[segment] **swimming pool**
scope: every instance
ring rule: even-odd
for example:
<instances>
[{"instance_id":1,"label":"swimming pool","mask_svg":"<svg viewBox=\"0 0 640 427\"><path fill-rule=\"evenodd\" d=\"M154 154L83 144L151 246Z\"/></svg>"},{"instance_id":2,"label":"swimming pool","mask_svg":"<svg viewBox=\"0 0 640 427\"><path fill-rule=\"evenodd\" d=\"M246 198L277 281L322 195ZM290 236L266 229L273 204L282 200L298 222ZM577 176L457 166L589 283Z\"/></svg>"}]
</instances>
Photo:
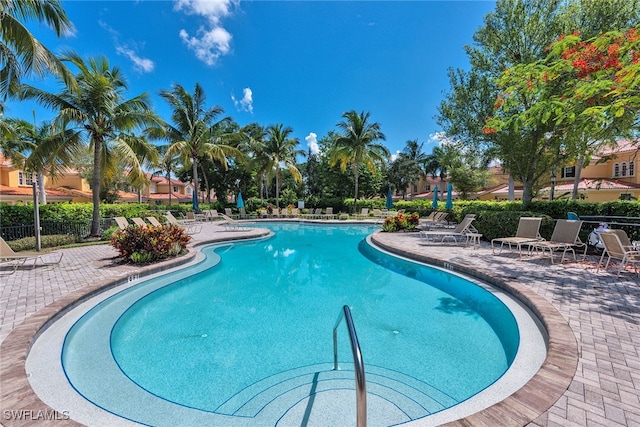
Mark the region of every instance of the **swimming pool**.
<instances>
[{"instance_id":1,"label":"swimming pool","mask_svg":"<svg viewBox=\"0 0 640 427\"><path fill-rule=\"evenodd\" d=\"M247 425L248 420L259 425L285 423L297 412L305 415L313 397L353 395L353 375L345 332L340 335L342 371L332 371L331 330L342 304L351 306L366 365L369 394L394 411L386 411L382 426L418 419L460 403L498 380L514 360L519 342L519 329L513 315L497 297L459 276L389 256L370 247L364 240L371 228L342 226L330 228L292 224L270 225L276 235L269 240L205 248L206 260L190 268L188 275L180 271L158 277L108 298L80 318L66 335L62 361L68 379L86 399L122 417L153 425L170 424L166 414L179 412L181 420L219 416L225 424Z\"/></svg>"}]
</instances>

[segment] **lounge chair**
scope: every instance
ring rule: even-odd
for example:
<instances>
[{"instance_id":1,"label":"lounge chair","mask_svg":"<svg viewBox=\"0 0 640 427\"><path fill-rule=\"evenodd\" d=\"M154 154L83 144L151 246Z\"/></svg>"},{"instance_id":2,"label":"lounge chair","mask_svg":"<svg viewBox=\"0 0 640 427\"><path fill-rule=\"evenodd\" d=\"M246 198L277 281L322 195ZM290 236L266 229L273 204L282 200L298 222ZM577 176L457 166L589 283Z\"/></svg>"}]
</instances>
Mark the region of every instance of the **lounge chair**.
<instances>
[{"instance_id":1,"label":"lounge chair","mask_svg":"<svg viewBox=\"0 0 640 427\"><path fill-rule=\"evenodd\" d=\"M269 216L268 212L266 208L260 208L258 211L258 217L261 218L266 218Z\"/></svg>"},{"instance_id":2,"label":"lounge chair","mask_svg":"<svg viewBox=\"0 0 640 427\"><path fill-rule=\"evenodd\" d=\"M558 219L550 240L528 243L532 250L541 251L543 256L548 252L552 265L554 262L554 252L562 250L563 252L561 263L564 262L565 255L569 251L573 253L574 261L576 260L575 247L584 247L584 252L583 257L586 255L587 245L581 241L578 235L582 225L582 221L562 219Z\"/></svg>"},{"instance_id":3,"label":"lounge chair","mask_svg":"<svg viewBox=\"0 0 640 427\"><path fill-rule=\"evenodd\" d=\"M146 227L147 225L143 219L139 217L134 217L130 219L135 223L133 224L135 224L140 227Z\"/></svg>"},{"instance_id":4,"label":"lounge chair","mask_svg":"<svg viewBox=\"0 0 640 427\"><path fill-rule=\"evenodd\" d=\"M190 235L197 234L202 230L202 226L198 224L195 224L195 221L186 222L182 221L178 221L171 213L172 212L168 211L165 215L168 223L172 224L177 225L184 228L186 233Z\"/></svg>"},{"instance_id":5,"label":"lounge chair","mask_svg":"<svg viewBox=\"0 0 640 427\"><path fill-rule=\"evenodd\" d=\"M25 264L28 261L33 260L32 268L35 267L39 259L43 266L59 264L65 253L60 251L59 253L53 252L49 253L31 252L16 253L6 242L1 236L0 238L0 261L13 263L13 272L21 265ZM59 254L58 259L54 261L46 261L42 258L49 255L56 255Z\"/></svg>"},{"instance_id":6,"label":"lounge chair","mask_svg":"<svg viewBox=\"0 0 640 427\"><path fill-rule=\"evenodd\" d=\"M435 241L438 237L440 242L444 242L445 239L451 239L455 242L463 238L468 241L467 234L477 234L477 230L471 225L475 218L475 214L470 214L465 216L461 222L453 229L449 230L435 230L421 231L420 234L424 239Z\"/></svg>"},{"instance_id":7,"label":"lounge chair","mask_svg":"<svg viewBox=\"0 0 640 427\"><path fill-rule=\"evenodd\" d=\"M297 208L292 208L289 216L293 218L296 218L300 216L299 209Z\"/></svg>"},{"instance_id":8,"label":"lounge chair","mask_svg":"<svg viewBox=\"0 0 640 427\"><path fill-rule=\"evenodd\" d=\"M229 231L246 231L252 229L248 227L243 227L242 224L247 224L246 222L242 223L230 217L225 214L220 214L220 215L223 219L225 222L224 227Z\"/></svg>"},{"instance_id":9,"label":"lounge chair","mask_svg":"<svg viewBox=\"0 0 640 427\"><path fill-rule=\"evenodd\" d=\"M619 277L621 271L627 267L627 265L632 264L634 268L634 272L638 275L637 263L640 263L640 251L634 248L624 230L607 230L598 233L604 246L603 252L598 264L596 272L598 272L603 262L605 256L607 256L607 261L604 267L605 271L608 267L611 259L619 260L619 266L616 277Z\"/></svg>"},{"instance_id":10,"label":"lounge chair","mask_svg":"<svg viewBox=\"0 0 640 427\"><path fill-rule=\"evenodd\" d=\"M126 218L124 217L115 217L114 219L116 223L121 230L125 230L130 225Z\"/></svg>"},{"instance_id":11,"label":"lounge chair","mask_svg":"<svg viewBox=\"0 0 640 427\"><path fill-rule=\"evenodd\" d=\"M237 218L238 216L238 215L233 213L231 208L225 208L224 211L225 211L225 215L231 218Z\"/></svg>"},{"instance_id":12,"label":"lounge chair","mask_svg":"<svg viewBox=\"0 0 640 427\"><path fill-rule=\"evenodd\" d=\"M216 220L220 218L218 213L216 209L211 209L203 211L205 220L208 221L212 221Z\"/></svg>"},{"instance_id":13,"label":"lounge chair","mask_svg":"<svg viewBox=\"0 0 640 427\"><path fill-rule=\"evenodd\" d=\"M438 226L443 226L447 225L446 219L448 215L448 213L444 211L434 211L426 218L420 220L420 223L425 226L429 229L429 227Z\"/></svg>"},{"instance_id":14,"label":"lounge chair","mask_svg":"<svg viewBox=\"0 0 640 427\"><path fill-rule=\"evenodd\" d=\"M522 246L531 243L544 240L539 233L542 218L536 217L521 217L519 221L515 236L511 237L496 238L491 240L492 251L495 256L495 245L500 242L500 248L498 253L501 253L506 243L511 251L513 245L517 246L520 256L522 256Z\"/></svg>"},{"instance_id":15,"label":"lounge chair","mask_svg":"<svg viewBox=\"0 0 640 427\"><path fill-rule=\"evenodd\" d=\"M362 208L360 214L356 214L356 219L367 219L369 216L369 209L367 208Z\"/></svg>"},{"instance_id":16,"label":"lounge chair","mask_svg":"<svg viewBox=\"0 0 640 427\"><path fill-rule=\"evenodd\" d=\"M157 218L152 216L148 216L147 218L146 216L147 221L153 226L155 227L159 227L163 225L163 224L159 222Z\"/></svg>"},{"instance_id":17,"label":"lounge chair","mask_svg":"<svg viewBox=\"0 0 640 427\"><path fill-rule=\"evenodd\" d=\"M323 218L331 219L335 219L336 215L333 212L333 207L327 207L324 216L323 214Z\"/></svg>"}]
</instances>

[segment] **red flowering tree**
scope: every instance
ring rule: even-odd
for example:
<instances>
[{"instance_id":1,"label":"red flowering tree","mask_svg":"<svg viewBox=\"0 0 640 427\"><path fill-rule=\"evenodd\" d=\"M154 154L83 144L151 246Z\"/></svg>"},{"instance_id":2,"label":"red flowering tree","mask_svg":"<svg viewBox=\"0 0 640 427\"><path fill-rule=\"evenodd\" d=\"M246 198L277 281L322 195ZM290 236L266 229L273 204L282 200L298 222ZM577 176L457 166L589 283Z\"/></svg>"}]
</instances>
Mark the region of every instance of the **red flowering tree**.
<instances>
[{"instance_id":1,"label":"red flowering tree","mask_svg":"<svg viewBox=\"0 0 640 427\"><path fill-rule=\"evenodd\" d=\"M490 134L516 129L534 134L544 132L544 138L539 138L534 155L548 162L552 172L560 160L567 161L586 158L603 143L638 129L638 117L640 110L640 36L638 27L624 31L614 31L583 41L579 33L559 37L549 48L547 57L543 60L528 64L518 65L504 71L498 81L501 91L494 105L494 115L487 119L483 132Z\"/></svg>"}]
</instances>

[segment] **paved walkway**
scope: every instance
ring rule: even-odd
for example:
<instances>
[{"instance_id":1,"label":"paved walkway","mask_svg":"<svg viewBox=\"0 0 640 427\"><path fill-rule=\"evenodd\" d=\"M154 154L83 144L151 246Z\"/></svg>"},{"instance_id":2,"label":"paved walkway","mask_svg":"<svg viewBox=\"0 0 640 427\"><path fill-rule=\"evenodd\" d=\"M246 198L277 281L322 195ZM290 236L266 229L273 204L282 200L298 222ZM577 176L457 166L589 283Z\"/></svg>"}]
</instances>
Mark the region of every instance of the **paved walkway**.
<instances>
[{"instance_id":1,"label":"paved walkway","mask_svg":"<svg viewBox=\"0 0 640 427\"><path fill-rule=\"evenodd\" d=\"M595 272L596 257L588 257L586 261L552 266L548 259L527 258L521 261L513 252L494 256L485 241L477 250L450 244L428 244L415 233L379 233L377 237L380 241L410 256L431 258L452 269L472 268L486 275L515 283L526 292L546 300L568 324L578 345L577 369L568 387L554 404L529 425L538 426L640 426L640 280L632 273L623 273L619 279L607 272ZM7 275L0 270L0 351L1 393L0 422L9 425L29 425L8 419L5 411L23 408L38 408L38 400L23 389L26 378L23 367L8 366L10 360L20 357L41 325L70 300L112 281L125 281L133 275L145 273L135 267L118 263L116 250L107 245L65 249L61 265L18 270L15 274ZM248 232L226 231L220 224L206 224L202 232L194 236L194 244L232 238L244 238L266 232L257 228ZM538 390L542 396L548 391Z\"/></svg>"}]
</instances>

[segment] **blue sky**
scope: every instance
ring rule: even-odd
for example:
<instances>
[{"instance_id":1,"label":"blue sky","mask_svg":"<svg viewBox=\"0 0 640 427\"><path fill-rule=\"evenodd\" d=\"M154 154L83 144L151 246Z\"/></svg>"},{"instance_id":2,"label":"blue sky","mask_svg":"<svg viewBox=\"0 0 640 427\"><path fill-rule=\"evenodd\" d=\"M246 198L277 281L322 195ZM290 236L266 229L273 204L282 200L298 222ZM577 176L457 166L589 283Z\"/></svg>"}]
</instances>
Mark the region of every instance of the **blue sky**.
<instances>
[{"instance_id":1,"label":"blue sky","mask_svg":"<svg viewBox=\"0 0 640 427\"><path fill-rule=\"evenodd\" d=\"M104 55L123 71L129 85L129 98L147 91L158 114L169 120L169 110L157 93L177 82L192 92L196 81L203 86L207 95L207 104L220 106L241 125L256 122L265 126L280 123L292 127L304 150L336 127L344 111L370 111L372 120L380 123L390 152L402 150L408 140L427 142L425 151L430 152L437 142L434 136L440 130L434 119L444 91L448 91L447 67L469 68L463 45L472 43L472 35L482 24L483 17L494 8L494 1L410 1L402 2L364 1L208 1L180 0L97 1L77 0L61 2L76 29L72 36L59 40L46 28L28 22L28 27L52 51L71 49L86 57ZM34 108L38 122L51 118L54 114L29 103L19 103L9 102L5 116L31 119ZM51 79L29 82L51 91L58 89Z\"/></svg>"}]
</instances>

